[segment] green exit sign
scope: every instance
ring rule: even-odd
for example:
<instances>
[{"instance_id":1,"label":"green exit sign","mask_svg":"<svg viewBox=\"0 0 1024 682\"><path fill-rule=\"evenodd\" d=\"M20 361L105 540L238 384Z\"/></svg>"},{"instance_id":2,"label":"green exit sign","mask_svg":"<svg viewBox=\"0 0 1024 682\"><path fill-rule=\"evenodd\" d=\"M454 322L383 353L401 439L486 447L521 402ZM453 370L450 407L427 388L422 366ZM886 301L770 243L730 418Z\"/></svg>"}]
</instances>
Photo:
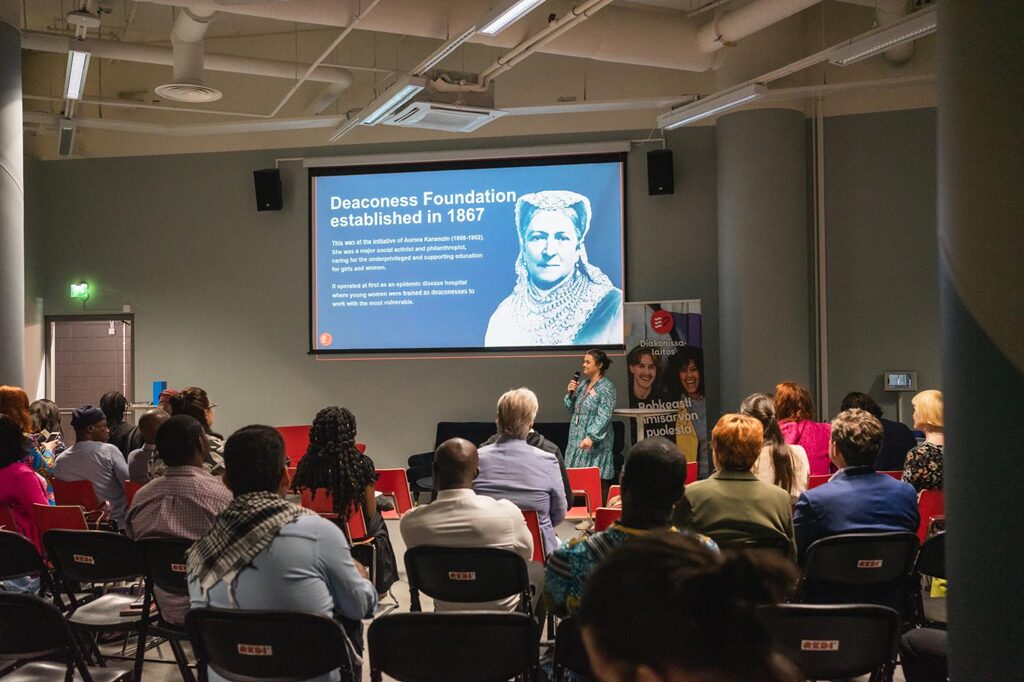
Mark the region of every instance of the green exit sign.
<instances>
[{"instance_id":1,"label":"green exit sign","mask_svg":"<svg viewBox=\"0 0 1024 682\"><path fill-rule=\"evenodd\" d=\"M74 283L70 285L70 298L78 300L87 300L89 297L89 285L85 282L80 282L78 283Z\"/></svg>"}]
</instances>

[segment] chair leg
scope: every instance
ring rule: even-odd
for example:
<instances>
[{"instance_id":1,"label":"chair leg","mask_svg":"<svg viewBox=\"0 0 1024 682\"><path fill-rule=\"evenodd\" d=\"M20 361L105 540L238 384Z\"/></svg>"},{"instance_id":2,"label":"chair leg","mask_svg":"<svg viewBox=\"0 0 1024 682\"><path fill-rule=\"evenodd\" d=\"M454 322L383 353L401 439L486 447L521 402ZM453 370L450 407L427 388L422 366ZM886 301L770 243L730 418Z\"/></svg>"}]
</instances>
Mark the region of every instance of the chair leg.
<instances>
[{"instance_id":1,"label":"chair leg","mask_svg":"<svg viewBox=\"0 0 1024 682\"><path fill-rule=\"evenodd\" d=\"M177 638L172 637L167 640L171 648L184 682L195 682L195 679L188 664L188 660L181 643Z\"/></svg>"}]
</instances>

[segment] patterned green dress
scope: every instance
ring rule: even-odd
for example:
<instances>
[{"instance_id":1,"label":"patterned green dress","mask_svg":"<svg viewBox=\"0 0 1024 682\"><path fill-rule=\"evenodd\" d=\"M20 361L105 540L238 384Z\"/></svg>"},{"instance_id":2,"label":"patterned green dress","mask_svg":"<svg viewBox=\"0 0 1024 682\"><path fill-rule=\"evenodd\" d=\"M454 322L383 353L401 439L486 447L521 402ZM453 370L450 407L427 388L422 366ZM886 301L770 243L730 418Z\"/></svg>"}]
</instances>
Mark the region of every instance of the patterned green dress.
<instances>
[{"instance_id":1,"label":"patterned green dress","mask_svg":"<svg viewBox=\"0 0 1024 682\"><path fill-rule=\"evenodd\" d=\"M567 393L564 397L564 405L570 413L570 424L569 437L565 457L566 467L576 468L583 467L599 467L601 479L610 480L614 479L614 470L612 449L613 445L612 413L616 404L617 396L614 384L607 377L602 377L591 387L588 379L581 382L572 398ZM580 449L579 444L588 436L594 445L588 450Z\"/></svg>"}]
</instances>

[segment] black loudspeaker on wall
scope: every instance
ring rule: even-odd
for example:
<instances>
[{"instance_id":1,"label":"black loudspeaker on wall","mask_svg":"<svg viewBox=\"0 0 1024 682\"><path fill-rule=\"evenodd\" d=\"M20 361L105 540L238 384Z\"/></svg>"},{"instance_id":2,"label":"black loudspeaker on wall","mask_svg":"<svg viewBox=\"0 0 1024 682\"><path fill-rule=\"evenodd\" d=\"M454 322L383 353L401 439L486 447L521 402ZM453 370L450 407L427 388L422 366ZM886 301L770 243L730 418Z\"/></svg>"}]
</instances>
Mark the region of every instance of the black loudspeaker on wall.
<instances>
[{"instance_id":1,"label":"black loudspeaker on wall","mask_svg":"<svg viewBox=\"0 0 1024 682\"><path fill-rule=\"evenodd\" d=\"M257 207L257 211L276 211L281 210L283 206L282 187L279 169L271 169L257 170L253 171Z\"/></svg>"},{"instance_id":2,"label":"black loudspeaker on wall","mask_svg":"<svg viewBox=\"0 0 1024 682\"><path fill-rule=\"evenodd\" d=\"M652 150L647 153L647 166L648 188L649 195L655 195L674 194L674 177L672 151L664 149L662 150Z\"/></svg>"}]
</instances>

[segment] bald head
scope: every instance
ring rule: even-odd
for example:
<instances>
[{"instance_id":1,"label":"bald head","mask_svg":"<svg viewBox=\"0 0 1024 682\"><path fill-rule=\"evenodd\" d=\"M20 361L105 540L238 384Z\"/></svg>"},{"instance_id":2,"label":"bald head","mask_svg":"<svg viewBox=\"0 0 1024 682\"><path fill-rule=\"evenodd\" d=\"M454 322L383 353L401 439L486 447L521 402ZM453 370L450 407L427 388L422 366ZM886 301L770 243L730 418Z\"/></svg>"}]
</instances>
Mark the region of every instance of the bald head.
<instances>
[{"instance_id":1,"label":"bald head","mask_svg":"<svg viewBox=\"0 0 1024 682\"><path fill-rule=\"evenodd\" d=\"M469 441L461 438L453 438L442 443L435 452L433 468L434 472L435 486L436 490L445 490L463 488L471 488L472 484L478 473L478 454L476 446Z\"/></svg>"},{"instance_id":2,"label":"bald head","mask_svg":"<svg viewBox=\"0 0 1024 682\"><path fill-rule=\"evenodd\" d=\"M151 444L155 443L156 434L161 424L169 419L170 415L161 409L158 409L149 411L142 415L138 422L139 430L145 442Z\"/></svg>"}]
</instances>

